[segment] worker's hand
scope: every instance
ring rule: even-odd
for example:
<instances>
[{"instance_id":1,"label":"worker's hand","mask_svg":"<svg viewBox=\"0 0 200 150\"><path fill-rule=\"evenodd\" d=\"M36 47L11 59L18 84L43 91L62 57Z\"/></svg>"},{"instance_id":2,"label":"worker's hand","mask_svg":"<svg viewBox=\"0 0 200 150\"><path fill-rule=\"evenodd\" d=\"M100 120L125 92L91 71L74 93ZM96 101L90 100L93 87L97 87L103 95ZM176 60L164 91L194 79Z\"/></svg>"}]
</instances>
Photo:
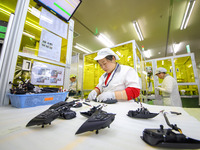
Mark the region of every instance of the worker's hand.
<instances>
[{"instance_id":1,"label":"worker's hand","mask_svg":"<svg viewBox=\"0 0 200 150\"><path fill-rule=\"evenodd\" d=\"M89 93L88 98L90 100L95 100L97 96L97 92L94 90L93 90Z\"/></svg>"},{"instance_id":2,"label":"worker's hand","mask_svg":"<svg viewBox=\"0 0 200 150\"><path fill-rule=\"evenodd\" d=\"M102 102L107 100L108 99L115 99L115 93L113 92L104 92L98 96L97 99L98 102Z\"/></svg>"},{"instance_id":3,"label":"worker's hand","mask_svg":"<svg viewBox=\"0 0 200 150\"><path fill-rule=\"evenodd\" d=\"M160 87L155 87L155 90L162 91L164 89Z\"/></svg>"}]
</instances>

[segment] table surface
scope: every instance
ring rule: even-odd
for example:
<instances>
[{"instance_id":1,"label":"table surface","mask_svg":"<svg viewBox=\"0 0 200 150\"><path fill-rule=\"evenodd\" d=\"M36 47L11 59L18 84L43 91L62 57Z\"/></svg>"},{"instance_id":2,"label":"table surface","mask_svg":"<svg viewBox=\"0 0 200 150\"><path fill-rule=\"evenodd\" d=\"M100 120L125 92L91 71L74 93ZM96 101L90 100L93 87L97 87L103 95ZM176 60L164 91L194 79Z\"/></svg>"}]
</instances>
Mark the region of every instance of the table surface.
<instances>
[{"instance_id":1,"label":"table surface","mask_svg":"<svg viewBox=\"0 0 200 150\"><path fill-rule=\"evenodd\" d=\"M128 117L127 114L129 110L135 110L141 106L133 101L120 101L115 104L109 104L105 107L103 107L103 110L112 113L116 113L115 120L111 123L110 128L99 130L99 134L95 134L95 131L91 132L86 132L78 135L74 135L79 128L87 119L81 115L80 116L80 111L88 111L91 107L84 105L80 108L72 108L72 110L76 111L77 117L71 120L57 119L53 121L51 125L47 125L43 128L40 126L25 127L28 122L33 118L50 107L51 105L40 106L28 108L15 108L11 106L0 107L0 150L10 150L14 149L23 150L71 150L109 150L131 150L135 149L140 150L148 149L149 150L160 149L162 148L154 147L150 146L143 141L140 137L142 133L145 128L159 128L160 124L164 125L164 128L169 128L167 125L163 116L161 113L154 118L150 119L137 119ZM189 137L200 140L200 122L194 117L188 114L184 109L179 107L157 106L153 105L143 104L149 111L157 113L164 109L166 113L168 111L167 116L171 124L177 124L178 127L182 129L183 133L184 134ZM170 111L182 112L182 115L175 115L170 113ZM100 104L95 102L94 102L89 103L96 106ZM189 110L192 111L192 108Z\"/></svg>"}]
</instances>

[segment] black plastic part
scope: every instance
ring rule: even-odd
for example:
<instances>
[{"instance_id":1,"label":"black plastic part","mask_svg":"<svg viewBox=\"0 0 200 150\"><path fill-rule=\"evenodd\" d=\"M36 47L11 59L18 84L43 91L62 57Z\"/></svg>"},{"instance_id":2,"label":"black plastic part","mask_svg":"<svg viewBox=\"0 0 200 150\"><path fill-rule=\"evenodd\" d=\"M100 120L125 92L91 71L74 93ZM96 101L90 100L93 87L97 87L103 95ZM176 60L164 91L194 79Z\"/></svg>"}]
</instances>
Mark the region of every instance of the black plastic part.
<instances>
[{"instance_id":1,"label":"black plastic part","mask_svg":"<svg viewBox=\"0 0 200 150\"><path fill-rule=\"evenodd\" d=\"M46 124L51 124L52 121L57 118L70 119L75 118L76 116L76 112L69 109L72 107L77 104L75 103L80 100L73 100L75 101L68 102L62 101L55 104L49 107L49 109L48 109L35 117L30 121L29 122L26 126L27 127L35 125L42 125L42 129ZM81 106L79 104L78 107L79 107L83 106L82 105L81 103Z\"/></svg>"},{"instance_id":2,"label":"black plastic part","mask_svg":"<svg viewBox=\"0 0 200 150\"><path fill-rule=\"evenodd\" d=\"M99 106L93 106L89 111L85 112L80 112L81 116L82 114L83 116L88 118L92 116L93 112L94 114L97 109L98 111L98 108L102 105L97 105Z\"/></svg>"},{"instance_id":3,"label":"black plastic part","mask_svg":"<svg viewBox=\"0 0 200 150\"><path fill-rule=\"evenodd\" d=\"M36 92L33 90L35 86L34 85L29 82L31 81L26 81L25 83L24 79L23 81L21 77L17 78L23 82L19 84L15 84L10 81L9 80L9 84L11 84L14 86L10 89L10 93L13 94L22 94L31 93L29 92L34 93Z\"/></svg>"},{"instance_id":4,"label":"black plastic part","mask_svg":"<svg viewBox=\"0 0 200 150\"><path fill-rule=\"evenodd\" d=\"M144 129L142 139L148 144L152 146L177 149L177 148L182 149L196 149L200 148L200 141L198 140L187 137L183 134L182 133L181 129L177 127L177 125L170 124L170 123L166 115L166 113L164 113L164 117L166 122L172 129L164 129L163 125L160 125L160 129ZM175 133L174 130L179 131Z\"/></svg>"},{"instance_id":5,"label":"black plastic part","mask_svg":"<svg viewBox=\"0 0 200 150\"><path fill-rule=\"evenodd\" d=\"M37 125L42 125L42 129L44 126L44 125L48 124L52 124L51 123L54 119L58 118L59 114L58 112L52 109L49 109L45 111L35 117L30 121L28 123L26 126L27 127Z\"/></svg>"},{"instance_id":6,"label":"black plastic part","mask_svg":"<svg viewBox=\"0 0 200 150\"><path fill-rule=\"evenodd\" d=\"M179 112L170 111L171 114L181 115L181 113Z\"/></svg>"},{"instance_id":7,"label":"black plastic part","mask_svg":"<svg viewBox=\"0 0 200 150\"><path fill-rule=\"evenodd\" d=\"M135 111L131 110L130 109L127 115L130 117L135 118L147 119L152 118L158 115L160 113L150 113L147 108L141 107L143 108L139 108Z\"/></svg>"},{"instance_id":8,"label":"black plastic part","mask_svg":"<svg viewBox=\"0 0 200 150\"><path fill-rule=\"evenodd\" d=\"M57 93L59 90L59 88L55 88L45 87L41 89L41 93Z\"/></svg>"},{"instance_id":9,"label":"black plastic part","mask_svg":"<svg viewBox=\"0 0 200 150\"><path fill-rule=\"evenodd\" d=\"M110 104L114 104L118 102L116 99L106 99L108 100L101 102L103 103Z\"/></svg>"},{"instance_id":10,"label":"black plastic part","mask_svg":"<svg viewBox=\"0 0 200 150\"><path fill-rule=\"evenodd\" d=\"M141 136L142 140L146 142L148 144L152 146L163 147L168 148L172 148L189 149L196 149L200 148L200 141L187 137L183 134L178 133L178 134L174 132L170 129L163 129L162 127L159 129L145 129L143 132L143 136Z\"/></svg>"},{"instance_id":11,"label":"black plastic part","mask_svg":"<svg viewBox=\"0 0 200 150\"><path fill-rule=\"evenodd\" d=\"M101 103L110 104L114 104L118 102L116 99L109 99L109 98L106 100L101 102ZM97 99L93 99L93 101L97 102Z\"/></svg>"},{"instance_id":12,"label":"black plastic part","mask_svg":"<svg viewBox=\"0 0 200 150\"><path fill-rule=\"evenodd\" d=\"M60 107L68 104L68 102L62 101L61 101L57 103L52 105L52 106L49 107L49 109L58 109Z\"/></svg>"},{"instance_id":13,"label":"black plastic part","mask_svg":"<svg viewBox=\"0 0 200 150\"><path fill-rule=\"evenodd\" d=\"M75 134L79 134L89 131L95 131L96 129L96 134L98 134L98 130L103 129L110 126L110 124L114 121L115 117L115 114L109 113L106 112L101 110L102 109L97 109L99 110L96 110L88 120L82 124L82 125L77 131Z\"/></svg>"},{"instance_id":14,"label":"black plastic part","mask_svg":"<svg viewBox=\"0 0 200 150\"><path fill-rule=\"evenodd\" d=\"M81 104L80 102L75 104L71 107L78 108L82 107L82 102Z\"/></svg>"},{"instance_id":15,"label":"black plastic part","mask_svg":"<svg viewBox=\"0 0 200 150\"><path fill-rule=\"evenodd\" d=\"M60 113L60 118L67 119L72 119L76 117L76 112L68 109L69 110L65 110Z\"/></svg>"}]
</instances>

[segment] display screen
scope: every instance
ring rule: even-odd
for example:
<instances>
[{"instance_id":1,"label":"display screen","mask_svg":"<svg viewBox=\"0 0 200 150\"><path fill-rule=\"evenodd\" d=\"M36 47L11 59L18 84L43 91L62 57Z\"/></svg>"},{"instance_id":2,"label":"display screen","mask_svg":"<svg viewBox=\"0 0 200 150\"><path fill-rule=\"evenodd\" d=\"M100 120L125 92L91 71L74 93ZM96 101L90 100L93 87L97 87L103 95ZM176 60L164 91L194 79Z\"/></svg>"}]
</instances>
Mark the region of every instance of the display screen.
<instances>
[{"instance_id":1,"label":"display screen","mask_svg":"<svg viewBox=\"0 0 200 150\"><path fill-rule=\"evenodd\" d=\"M73 15L74 13L77 9L82 1L83 0L34 0L40 7L40 5L42 6L51 12L55 15L59 17L61 19L67 22L68 22Z\"/></svg>"}]
</instances>

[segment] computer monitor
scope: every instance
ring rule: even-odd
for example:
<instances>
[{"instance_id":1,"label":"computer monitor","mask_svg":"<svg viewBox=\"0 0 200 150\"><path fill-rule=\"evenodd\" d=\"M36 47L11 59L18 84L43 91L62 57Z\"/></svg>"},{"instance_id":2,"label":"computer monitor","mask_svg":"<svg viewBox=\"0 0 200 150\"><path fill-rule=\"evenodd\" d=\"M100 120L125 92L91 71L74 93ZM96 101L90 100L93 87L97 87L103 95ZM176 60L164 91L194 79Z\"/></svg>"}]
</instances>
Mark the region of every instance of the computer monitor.
<instances>
[{"instance_id":1,"label":"computer monitor","mask_svg":"<svg viewBox=\"0 0 200 150\"><path fill-rule=\"evenodd\" d=\"M58 17L66 22L68 22L75 12L80 5L82 1L83 0L33 0L40 6L42 6Z\"/></svg>"}]
</instances>

